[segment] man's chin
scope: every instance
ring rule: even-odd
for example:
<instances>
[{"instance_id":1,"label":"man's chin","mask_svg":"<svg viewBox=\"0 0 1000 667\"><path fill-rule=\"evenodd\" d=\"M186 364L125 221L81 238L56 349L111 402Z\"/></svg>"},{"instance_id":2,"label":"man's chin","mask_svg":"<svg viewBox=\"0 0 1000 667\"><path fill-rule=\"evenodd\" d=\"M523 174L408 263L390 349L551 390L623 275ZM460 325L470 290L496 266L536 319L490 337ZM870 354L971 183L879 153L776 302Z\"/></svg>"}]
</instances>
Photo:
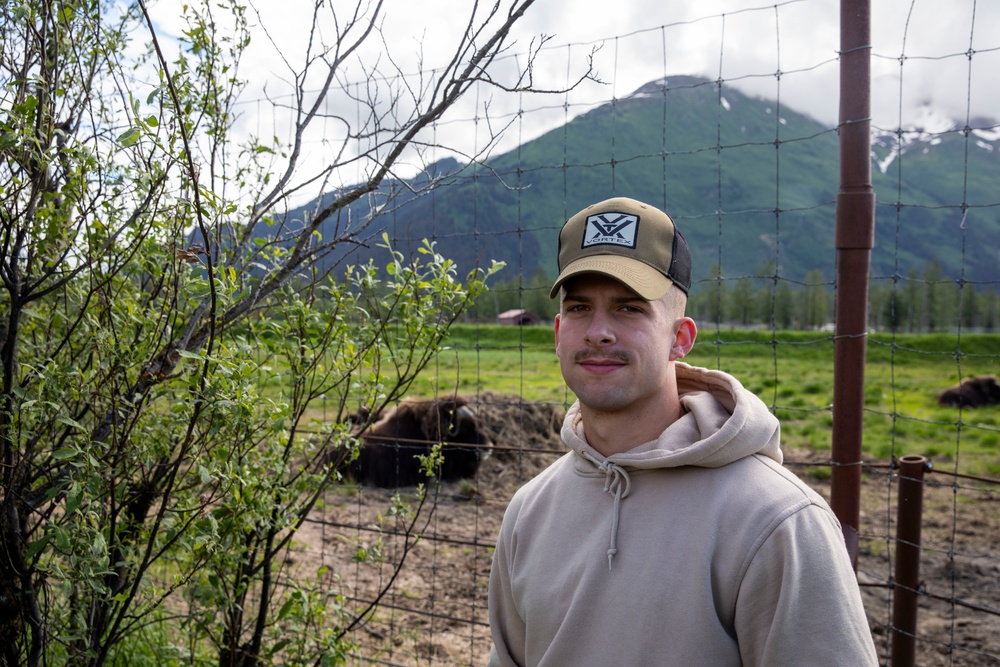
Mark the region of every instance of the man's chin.
<instances>
[{"instance_id":1,"label":"man's chin","mask_svg":"<svg viewBox=\"0 0 1000 667\"><path fill-rule=\"evenodd\" d=\"M584 408L593 412L606 413L613 413L620 412L628 408L633 403L633 398L623 391L597 391L582 389L584 390L574 392Z\"/></svg>"}]
</instances>

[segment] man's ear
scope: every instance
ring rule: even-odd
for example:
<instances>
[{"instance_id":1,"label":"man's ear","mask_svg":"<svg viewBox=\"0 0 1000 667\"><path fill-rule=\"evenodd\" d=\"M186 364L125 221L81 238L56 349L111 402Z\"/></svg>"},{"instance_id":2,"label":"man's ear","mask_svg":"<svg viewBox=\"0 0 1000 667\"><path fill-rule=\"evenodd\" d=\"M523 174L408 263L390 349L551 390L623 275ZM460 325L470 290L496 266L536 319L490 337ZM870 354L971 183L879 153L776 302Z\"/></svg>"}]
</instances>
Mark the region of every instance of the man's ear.
<instances>
[{"instance_id":1,"label":"man's ear","mask_svg":"<svg viewBox=\"0 0 1000 667\"><path fill-rule=\"evenodd\" d=\"M675 334L673 343L670 350L669 360L673 361L681 359L687 355L693 347L697 336L697 327L693 319L689 317L682 317L674 323Z\"/></svg>"}]
</instances>

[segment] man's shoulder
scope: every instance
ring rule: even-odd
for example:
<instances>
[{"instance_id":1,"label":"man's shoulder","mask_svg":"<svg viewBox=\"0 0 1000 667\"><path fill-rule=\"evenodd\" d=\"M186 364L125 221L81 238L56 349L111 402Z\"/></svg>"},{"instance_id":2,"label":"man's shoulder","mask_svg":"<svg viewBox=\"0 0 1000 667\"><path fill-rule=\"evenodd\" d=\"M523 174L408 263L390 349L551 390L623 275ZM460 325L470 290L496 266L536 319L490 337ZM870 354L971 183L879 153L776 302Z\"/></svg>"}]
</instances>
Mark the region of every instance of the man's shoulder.
<instances>
[{"instance_id":1,"label":"man's shoulder","mask_svg":"<svg viewBox=\"0 0 1000 667\"><path fill-rule=\"evenodd\" d=\"M762 477L768 481L768 486L779 492L800 495L813 502L826 506L826 502L822 496L784 464L763 455L754 455L746 458L748 466L759 472Z\"/></svg>"},{"instance_id":2,"label":"man's shoulder","mask_svg":"<svg viewBox=\"0 0 1000 667\"><path fill-rule=\"evenodd\" d=\"M673 471L686 481L684 485L692 494L697 490L699 496L718 499L713 506L738 516L754 516L760 521L797 511L810 506L825 512L831 512L827 501L816 491L782 464L765 455L756 454L741 458L719 467L701 468L690 466ZM672 484L668 478L661 483Z\"/></svg>"},{"instance_id":3,"label":"man's shoulder","mask_svg":"<svg viewBox=\"0 0 1000 667\"><path fill-rule=\"evenodd\" d=\"M547 496L555 492L561 484L561 480L566 476L572 474L574 452L570 451L565 453L523 484L514 494L510 501L509 506L518 506L536 501L540 496Z\"/></svg>"}]
</instances>

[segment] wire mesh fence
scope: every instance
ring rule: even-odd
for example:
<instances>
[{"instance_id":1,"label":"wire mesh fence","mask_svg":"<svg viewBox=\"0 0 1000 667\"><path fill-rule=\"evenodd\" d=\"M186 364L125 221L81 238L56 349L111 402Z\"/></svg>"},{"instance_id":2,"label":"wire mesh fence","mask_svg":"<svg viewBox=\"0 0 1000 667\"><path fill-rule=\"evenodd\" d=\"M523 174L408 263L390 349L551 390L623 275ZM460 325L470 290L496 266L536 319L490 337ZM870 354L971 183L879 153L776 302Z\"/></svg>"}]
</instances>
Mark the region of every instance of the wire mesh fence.
<instances>
[{"instance_id":1,"label":"wire mesh fence","mask_svg":"<svg viewBox=\"0 0 1000 667\"><path fill-rule=\"evenodd\" d=\"M922 665L1000 665L1000 521L995 509L1000 498L1000 408L938 401L939 392L969 376L991 376L1000 358L995 268L998 198L988 185L1000 133L978 110L999 52L995 16L970 2L941 28L952 38L932 45L908 39L919 20L940 20L942 10L914 1L905 15L875 17L872 33L900 35L899 50L872 50L875 102L872 161L878 200L870 295L842 293L834 281L834 212L837 187L836 26L815 24L819 3L802 0L707 17L603 39L596 57L605 85L573 89L558 106L523 97L516 109L498 110L492 121L506 125L508 141L484 167L461 172L449 187L430 193L419 224L406 222L404 209L393 215L392 240L403 248L416 237L430 237L465 264L496 257L511 269L463 324L472 333L440 356L425 396L463 395L493 446L470 479L430 485L424 497L413 488L381 489L349 484L332 491L298 532L295 558L284 575L311 578L318 593L350 614L357 661L391 665L484 664L490 648L486 593L491 553L506 502L516 489L565 452L559 437L560 419L573 399L564 388L537 379L558 373L554 356L545 359L533 327L516 328L498 338L493 329L504 312L531 312L546 330L554 309L548 300L558 229L569 214L608 195L635 196L666 209L694 244L696 270L689 311L700 324L697 363L734 373L782 418L788 466L824 495L830 495L834 301L867 298L871 331L865 384L854 388L865 405L858 576L881 661L891 664L897 543L899 459L906 454L924 454L933 464L924 478L916 659ZM943 111L920 105L920 88L940 77L965 96ZM716 59L712 68L677 72L678 49L691 49L694 28L698 47ZM733 58L730 40L751 24L764 49L746 61ZM629 61L638 55L663 64L656 80L635 81ZM435 131L483 136L485 120L474 114ZM803 32L831 46L826 54L808 56L794 48ZM566 55L568 81L574 56L595 44L553 46ZM409 456L404 442L396 456Z\"/></svg>"}]
</instances>

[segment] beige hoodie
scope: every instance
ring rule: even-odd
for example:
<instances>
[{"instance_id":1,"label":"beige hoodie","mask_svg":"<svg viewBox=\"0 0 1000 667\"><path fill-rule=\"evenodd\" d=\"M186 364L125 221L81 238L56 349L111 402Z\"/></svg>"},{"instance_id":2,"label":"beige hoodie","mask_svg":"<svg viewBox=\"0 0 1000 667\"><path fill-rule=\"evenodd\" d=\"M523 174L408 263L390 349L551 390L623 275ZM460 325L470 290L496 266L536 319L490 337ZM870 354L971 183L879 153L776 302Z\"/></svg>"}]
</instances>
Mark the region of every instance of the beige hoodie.
<instances>
[{"instance_id":1,"label":"beige hoodie","mask_svg":"<svg viewBox=\"0 0 1000 667\"><path fill-rule=\"evenodd\" d=\"M778 422L761 401L728 374L677 364L678 383L685 414L654 441L606 458L585 442L578 404L568 411L561 436L571 450L516 493L506 512L493 561L489 597L493 643L490 666L678 665L685 666L876 665L877 659L859 593L837 520L823 499L781 466Z\"/></svg>"}]
</instances>

